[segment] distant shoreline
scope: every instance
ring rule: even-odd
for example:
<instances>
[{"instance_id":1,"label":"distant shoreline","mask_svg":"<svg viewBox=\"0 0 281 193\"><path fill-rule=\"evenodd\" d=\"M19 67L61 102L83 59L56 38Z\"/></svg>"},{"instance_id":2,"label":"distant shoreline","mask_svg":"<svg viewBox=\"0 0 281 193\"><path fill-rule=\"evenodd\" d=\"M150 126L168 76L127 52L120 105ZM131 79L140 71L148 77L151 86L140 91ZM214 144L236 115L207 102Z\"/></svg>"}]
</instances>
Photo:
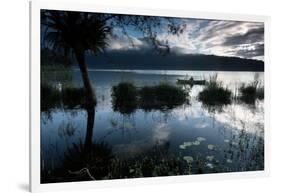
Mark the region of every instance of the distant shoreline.
<instances>
[{"instance_id":1,"label":"distant shoreline","mask_svg":"<svg viewBox=\"0 0 281 193\"><path fill-rule=\"evenodd\" d=\"M117 68L94 68L90 67L92 68L88 68L88 71L112 71L119 72L142 71L194 71L198 72L202 71L225 72L264 72L264 70L250 70L237 69L233 70L217 69L218 70L210 69L176 69L144 69L136 68L132 69L126 68L127 69ZM79 70L79 68L75 66L75 70Z\"/></svg>"}]
</instances>

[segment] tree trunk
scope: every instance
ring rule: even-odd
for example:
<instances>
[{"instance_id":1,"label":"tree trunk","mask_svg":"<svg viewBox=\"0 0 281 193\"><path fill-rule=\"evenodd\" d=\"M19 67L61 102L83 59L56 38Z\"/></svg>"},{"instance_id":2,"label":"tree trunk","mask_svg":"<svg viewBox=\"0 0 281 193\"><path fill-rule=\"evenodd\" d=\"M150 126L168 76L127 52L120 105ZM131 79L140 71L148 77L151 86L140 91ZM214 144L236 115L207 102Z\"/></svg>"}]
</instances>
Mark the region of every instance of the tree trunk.
<instances>
[{"instance_id":1,"label":"tree trunk","mask_svg":"<svg viewBox=\"0 0 281 193\"><path fill-rule=\"evenodd\" d=\"M87 151L91 148L92 142L93 129L94 125L95 113L95 109L96 101L94 93L92 88L90 79L88 73L85 61L84 51L79 51L75 50L75 54L81 73L83 81L86 97L86 108L88 116L87 119L87 125L85 141L84 146L85 150Z\"/></svg>"},{"instance_id":2,"label":"tree trunk","mask_svg":"<svg viewBox=\"0 0 281 193\"><path fill-rule=\"evenodd\" d=\"M96 101L94 93L92 88L90 79L88 73L85 61L84 51L75 51L75 55L81 72L82 77L85 90L86 98L86 107L92 109L90 108L94 108L96 104Z\"/></svg>"},{"instance_id":3,"label":"tree trunk","mask_svg":"<svg viewBox=\"0 0 281 193\"><path fill-rule=\"evenodd\" d=\"M87 120L87 127L85 140L84 147L86 151L90 150L90 149L92 145L92 141L93 131L95 119L95 110L94 108L92 109L88 109L87 112L88 115Z\"/></svg>"}]
</instances>

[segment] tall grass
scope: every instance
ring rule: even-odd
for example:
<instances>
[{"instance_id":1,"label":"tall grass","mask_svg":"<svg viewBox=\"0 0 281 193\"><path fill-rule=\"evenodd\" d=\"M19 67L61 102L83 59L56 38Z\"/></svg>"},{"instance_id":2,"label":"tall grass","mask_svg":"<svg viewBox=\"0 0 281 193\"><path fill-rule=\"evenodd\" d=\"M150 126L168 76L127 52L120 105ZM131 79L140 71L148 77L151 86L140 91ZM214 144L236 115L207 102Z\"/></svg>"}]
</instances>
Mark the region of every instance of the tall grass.
<instances>
[{"instance_id":1,"label":"tall grass","mask_svg":"<svg viewBox=\"0 0 281 193\"><path fill-rule=\"evenodd\" d=\"M252 83L251 83L247 85L243 84L239 89L240 93L240 99L244 102L250 104L251 104L255 103L256 99L262 100L263 98L264 100L264 87L262 86L258 86Z\"/></svg>"},{"instance_id":2,"label":"tall grass","mask_svg":"<svg viewBox=\"0 0 281 193\"><path fill-rule=\"evenodd\" d=\"M240 100L241 100L246 103L250 104L254 104L256 100L257 99L261 100L264 99L264 87L261 80L260 81L259 75L260 74L256 73L253 81L247 84L242 84L239 89L239 96Z\"/></svg>"},{"instance_id":3,"label":"tall grass","mask_svg":"<svg viewBox=\"0 0 281 193\"><path fill-rule=\"evenodd\" d=\"M50 85L46 84L42 84L44 85L41 85L41 111L47 111L54 108L58 108L62 107L70 109L79 108L86 108L88 104L87 102L86 95L85 91L83 87L79 88L75 87L63 87L62 89L58 89L57 87ZM96 101L95 99L95 104L93 105L96 105Z\"/></svg>"},{"instance_id":4,"label":"tall grass","mask_svg":"<svg viewBox=\"0 0 281 193\"><path fill-rule=\"evenodd\" d=\"M229 89L222 86L222 82L218 81L217 78L217 74L210 76L210 77L205 88L199 94L199 99L203 104L208 105L221 105L230 104L231 102L231 92Z\"/></svg>"},{"instance_id":5,"label":"tall grass","mask_svg":"<svg viewBox=\"0 0 281 193\"><path fill-rule=\"evenodd\" d=\"M58 107L61 103L61 94L58 90L51 86L46 84L42 85L41 86L41 111L47 111L52 108Z\"/></svg>"},{"instance_id":6,"label":"tall grass","mask_svg":"<svg viewBox=\"0 0 281 193\"><path fill-rule=\"evenodd\" d=\"M135 85L131 82L122 82L117 85L112 87L112 95L113 109L114 111L118 111L124 114L130 114L134 112L136 110L137 106L137 99L138 91Z\"/></svg>"},{"instance_id":7,"label":"tall grass","mask_svg":"<svg viewBox=\"0 0 281 193\"><path fill-rule=\"evenodd\" d=\"M151 86L146 86L138 88L132 83L128 82L122 82L112 88L113 107L116 110L122 111L126 108L141 108L146 110L161 109L172 108L187 102L187 98L188 94L184 90L177 86L172 85L166 82L163 82L157 85Z\"/></svg>"},{"instance_id":8,"label":"tall grass","mask_svg":"<svg viewBox=\"0 0 281 193\"><path fill-rule=\"evenodd\" d=\"M139 94L140 99L139 102L141 107L145 109L152 109L156 108L156 109L164 107L171 108L182 104L186 102L187 100L187 93L179 87L177 86L172 85L166 82L163 82L158 85L152 86L145 86L141 88L140 87Z\"/></svg>"}]
</instances>

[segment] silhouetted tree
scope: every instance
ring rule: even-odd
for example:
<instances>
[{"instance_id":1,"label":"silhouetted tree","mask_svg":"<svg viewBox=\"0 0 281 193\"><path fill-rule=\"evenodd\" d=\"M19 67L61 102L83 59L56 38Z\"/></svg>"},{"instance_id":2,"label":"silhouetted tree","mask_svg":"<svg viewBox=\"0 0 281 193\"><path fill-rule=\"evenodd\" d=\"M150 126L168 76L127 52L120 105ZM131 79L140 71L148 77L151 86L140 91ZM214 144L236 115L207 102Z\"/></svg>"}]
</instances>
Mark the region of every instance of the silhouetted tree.
<instances>
[{"instance_id":1,"label":"silhouetted tree","mask_svg":"<svg viewBox=\"0 0 281 193\"><path fill-rule=\"evenodd\" d=\"M111 34L113 28L117 27L121 30L123 34L128 36L128 29L132 28L142 33L144 37L154 47L156 51L163 53L169 52L168 41L160 41L157 37L160 29L164 29L169 33L175 35L183 33L185 26L181 24L178 20L166 17L138 16L131 15L109 14L78 12L67 11L41 10L42 37L43 45L45 45L45 41L49 43L48 46L62 53L74 55L80 68L86 93L88 103L95 105L95 96L92 89L85 61L85 52L91 52L97 54L104 51L107 45L107 39L109 34Z\"/></svg>"}]
</instances>

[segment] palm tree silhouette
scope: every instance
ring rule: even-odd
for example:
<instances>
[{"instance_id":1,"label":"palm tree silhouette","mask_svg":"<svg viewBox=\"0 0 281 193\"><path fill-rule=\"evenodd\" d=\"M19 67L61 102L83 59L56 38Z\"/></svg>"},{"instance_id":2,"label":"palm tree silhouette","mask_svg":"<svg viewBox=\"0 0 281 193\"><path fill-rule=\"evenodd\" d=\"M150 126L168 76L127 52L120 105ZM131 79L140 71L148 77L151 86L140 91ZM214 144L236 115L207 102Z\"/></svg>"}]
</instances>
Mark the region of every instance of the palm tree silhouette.
<instances>
[{"instance_id":1,"label":"palm tree silhouette","mask_svg":"<svg viewBox=\"0 0 281 193\"><path fill-rule=\"evenodd\" d=\"M164 55L170 52L168 41L158 41L157 36L159 29L166 29L168 34L178 35L184 32L185 24L175 19L163 17L132 15L108 14L67 11L45 10L41 10L41 26L42 42L44 46L47 41L52 48L52 49L66 55L70 53L75 56L81 72L84 86L86 93L87 101L90 105L95 106L96 101L89 77L85 60L85 53L90 52L94 54L97 54L104 51L108 44L107 43L108 36L111 32L113 27L121 29L122 33L130 39L130 37L126 29L131 28L143 34L144 38L153 48L157 52ZM130 43L134 46L133 42Z\"/></svg>"},{"instance_id":2,"label":"palm tree silhouette","mask_svg":"<svg viewBox=\"0 0 281 193\"><path fill-rule=\"evenodd\" d=\"M96 102L95 96L92 87L87 68L85 61L85 52L91 52L95 54L102 52L107 45L107 35L111 32L111 28L106 25L106 21L99 18L92 14L81 12L71 12L65 11L61 12L55 11L45 11L42 15L42 23L50 29L45 31L45 39L49 42L52 49L63 53L66 55L70 54L74 56L79 66L81 73L86 94L87 102L87 106L95 106Z\"/></svg>"}]
</instances>

